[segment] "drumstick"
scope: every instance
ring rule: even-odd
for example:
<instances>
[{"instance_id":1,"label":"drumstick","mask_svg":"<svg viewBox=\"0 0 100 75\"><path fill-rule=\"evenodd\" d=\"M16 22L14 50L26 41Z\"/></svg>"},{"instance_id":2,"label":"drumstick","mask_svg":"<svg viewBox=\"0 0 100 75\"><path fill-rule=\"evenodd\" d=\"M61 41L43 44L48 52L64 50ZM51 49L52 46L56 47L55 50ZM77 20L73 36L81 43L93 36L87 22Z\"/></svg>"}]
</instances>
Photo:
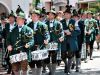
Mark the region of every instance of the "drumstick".
<instances>
[{"instance_id":1,"label":"drumstick","mask_svg":"<svg viewBox=\"0 0 100 75\"><path fill-rule=\"evenodd\" d=\"M23 46L20 46L14 49L17 50L21 48L23 48Z\"/></svg>"},{"instance_id":2,"label":"drumstick","mask_svg":"<svg viewBox=\"0 0 100 75\"><path fill-rule=\"evenodd\" d=\"M40 47L41 50L44 45L44 42Z\"/></svg>"}]
</instances>

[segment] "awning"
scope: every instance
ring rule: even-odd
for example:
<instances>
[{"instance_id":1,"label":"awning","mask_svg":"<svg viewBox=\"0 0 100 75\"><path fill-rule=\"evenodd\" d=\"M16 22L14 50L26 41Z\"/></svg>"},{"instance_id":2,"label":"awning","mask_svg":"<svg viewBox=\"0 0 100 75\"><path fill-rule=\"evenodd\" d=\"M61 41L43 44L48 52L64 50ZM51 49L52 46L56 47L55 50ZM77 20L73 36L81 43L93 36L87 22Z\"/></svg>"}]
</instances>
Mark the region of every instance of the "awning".
<instances>
[{"instance_id":1,"label":"awning","mask_svg":"<svg viewBox=\"0 0 100 75\"><path fill-rule=\"evenodd\" d=\"M55 5L59 6L63 6L67 5L67 0L54 0L53 3Z\"/></svg>"},{"instance_id":2,"label":"awning","mask_svg":"<svg viewBox=\"0 0 100 75\"><path fill-rule=\"evenodd\" d=\"M78 0L79 3L91 2L97 1L99 0Z\"/></svg>"}]
</instances>

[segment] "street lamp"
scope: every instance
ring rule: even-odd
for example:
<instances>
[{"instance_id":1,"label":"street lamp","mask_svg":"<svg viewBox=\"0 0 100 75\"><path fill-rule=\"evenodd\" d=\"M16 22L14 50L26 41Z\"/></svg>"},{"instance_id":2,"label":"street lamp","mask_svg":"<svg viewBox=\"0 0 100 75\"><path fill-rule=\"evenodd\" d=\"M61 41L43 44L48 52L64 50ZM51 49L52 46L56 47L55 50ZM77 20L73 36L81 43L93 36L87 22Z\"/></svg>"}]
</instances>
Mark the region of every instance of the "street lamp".
<instances>
[{"instance_id":1,"label":"street lamp","mask_svg":"<svg viewBox=\"0 0 100 75\"><path fill-rule=\"evenodd\" d=\"M67 5L69 5L69 0L67 0Z\"/></svg>"},{"instance_id":2,"label":"street lamp","mask_svg":"<svg viewBox=\"0 0 100 75\"><path fill-rule=\"evenodd\" d=\"M53 4L53 0L51 0L50 11L52 8Z\"/></svg>"}]
</instances>

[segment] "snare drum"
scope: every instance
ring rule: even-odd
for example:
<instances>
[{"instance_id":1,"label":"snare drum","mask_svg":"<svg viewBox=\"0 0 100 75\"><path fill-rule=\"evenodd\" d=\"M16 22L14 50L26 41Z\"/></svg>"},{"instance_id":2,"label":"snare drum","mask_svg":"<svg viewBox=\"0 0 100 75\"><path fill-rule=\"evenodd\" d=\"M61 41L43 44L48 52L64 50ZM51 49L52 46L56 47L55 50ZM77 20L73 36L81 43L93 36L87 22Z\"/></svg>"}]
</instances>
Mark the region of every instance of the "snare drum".
<instances>
[{"instance_id":1,"label":"snare drum","mask_svg":"<svg viewBox=\"0 0 100 75\"><path fill-rule=\"evenodd\" d=\"M31 52L32 56L32 60L43 60L47 58L48 58L48 51L46 50L39 50Z\"/></svg>"},{"instance_id":2,"label":"snare drum","mask_svg":"<svg viewBox=\"0 0 100 75\"><path fill-rule=\"evenodd\" d=\"M22 61L27 60L27 53L25 52L21 52L21 53L13 55L10 56L10 62L13 63L19 62Z\"/></svg>"},{"instance_id":3,"label":"snare drum","mask_svg":"<svg viewBox=\"0 0 100 75\"><path fill-rule=\"evenodd\" d=\"M49 51L58 50L58 43L52 42L50 43L46 46L46 49Z\"/></svg>"}]
</instances>

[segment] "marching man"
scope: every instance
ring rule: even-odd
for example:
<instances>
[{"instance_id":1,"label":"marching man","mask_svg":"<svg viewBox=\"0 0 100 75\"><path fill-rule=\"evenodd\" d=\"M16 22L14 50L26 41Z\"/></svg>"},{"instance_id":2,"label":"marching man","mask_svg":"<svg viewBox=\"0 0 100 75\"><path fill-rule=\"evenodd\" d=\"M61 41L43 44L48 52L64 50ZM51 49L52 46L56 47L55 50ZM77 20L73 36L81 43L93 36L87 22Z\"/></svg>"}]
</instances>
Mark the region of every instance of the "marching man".
<instances>
[{"instance_id":1,"label":"marching man","mask_svg":"<svg viewBox=\"0 0 100 75\"><path fill-rule=\"evenodd\" d=\"M48 21L45 23L48 25L48 29L50 34L50 43L52 43L53 42L58 44L57 48L58 46L58 50L55 50L51 51L53 50L49 51L49 58L45 60L45 64L46 63L48 67L50 72L49 71L49 75L55 75L56 68L57 64L57 59L60 58L61 60L61 51L60 53L61 47L61 43L64 39L64 37L63 28L61 23L55 19L56 12L52 10L49 12L48 13ZM58 58L56 57L59 56Z\"/></svg>"},{"instance_id":2,"label":"marching man","mask_svg":"<svg viewBox=\"0 0 100 75\"><path fill-rule=\"evenodd\" d=\"M32 51L36 51L38 49L43 49L43 46L47 45L49 40L49 35L47 25L40 21L40 14L41 14L39 10L33 10L33 11L31 15L32 19L32 23L31 21L28 25L34 32L34 45L31 50ZM29 62L29 66L30 66L32 71L32 75L41 75L42 73L42 60L32 60Z\"/></svg>"},{"instance_id":3,"label":"marching man","mask_svg":"<svg viewBox=\"0 0 100 75\"><path fill-rule=\"evenodd\" d=\"M74 20L70 17L72 16L71 13L71 6L67 6L67 8L64 13L65 18L62 20L61 19L61 23L62 23L65 36L64 41L62 44L62 60L64 61L65 65L65 73L68 75L70 75L70 72L72 61L73 56L78 49L78 42L77 37L80 33L80 29L79 29L78 25L75 25L75 20Z\"/></svg>"},{"instance_id":4,"label":"marching man","mask_svg":"<svg viewBox=\"0 0 100 75\"><path fill-rule=\"evenodd\" d=\"M21 53L25 53L28 54L29 49L34 43L33 34L33 30L24 24L25 20L25 14L21 12L17 15L17 17L16 22L17 20L17 26L15 27L14 28L9 34L7 38L7 48L9 52L10 57L14 58L13 57L13 56ZM12 69L15 75L20 75L20 71L21 69L23 72L21 75L27 75L27 67L28 63L27 59L23 60L20 61L15 61L14 60L10 58L11 66L12 64ZM19 59L21 59L17 57L19 56L16 56L16 59L17 60L17 58Z\"/></svg>"}]
</instances>

